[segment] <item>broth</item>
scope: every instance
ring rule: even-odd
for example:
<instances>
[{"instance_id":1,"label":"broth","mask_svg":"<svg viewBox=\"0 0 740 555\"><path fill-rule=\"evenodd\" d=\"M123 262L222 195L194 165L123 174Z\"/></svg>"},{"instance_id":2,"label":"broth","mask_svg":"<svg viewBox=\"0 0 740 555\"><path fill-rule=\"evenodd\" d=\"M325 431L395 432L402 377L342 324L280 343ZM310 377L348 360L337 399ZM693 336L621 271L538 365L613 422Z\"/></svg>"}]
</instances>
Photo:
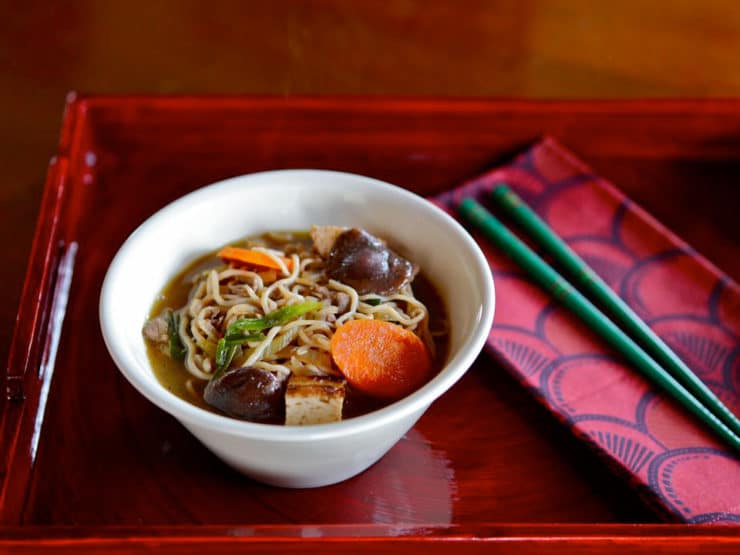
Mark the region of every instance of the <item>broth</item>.
<instances>
[{"instance_id":1,"label":"broth","mask_svg":"<svg viewBox=\"0 0 740 555\"><path fill-rule=\"evenodd\" d=\"M179 397L205 410L218 414L226 414L205 402L204 391L208 381L194 376L187 370L182 361L172 358L150 341L146 341L148 357L156 377L163 387ZM413 280L414 297L426 306L429 316L429 326L434 344L431 378L437 375L446 362L448 351L447 313L443 302L432 283L420 271ZM154 303L150 312L150 318L154 318L167 308L178 309L188 303L193 277L204 271L224 265L216 250L193 261L174 277L164 288ZM257 246L282 250L286 245L299 243L308 247L312 242L305 232L281 232L262 234L231 245L251 248ZM383 401L360 392L347 383L346 394L342 409L342 420L371 412L387 405L392 401ZM274 420L275 425L282 423Z\"/></svg>"}]
</instances>

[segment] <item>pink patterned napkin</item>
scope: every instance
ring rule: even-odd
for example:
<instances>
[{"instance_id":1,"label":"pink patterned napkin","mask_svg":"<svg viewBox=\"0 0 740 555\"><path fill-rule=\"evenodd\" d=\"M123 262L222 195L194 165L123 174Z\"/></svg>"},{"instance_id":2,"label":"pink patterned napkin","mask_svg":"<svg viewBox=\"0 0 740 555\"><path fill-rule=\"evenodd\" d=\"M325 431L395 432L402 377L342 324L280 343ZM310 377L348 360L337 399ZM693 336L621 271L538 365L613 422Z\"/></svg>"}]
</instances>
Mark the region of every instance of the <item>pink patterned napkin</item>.
<instances>
[{"instance_id":1,"label":"pink patterned napkin","mask_svg":"<svg viewBox=\"0 0 740 555\"><path fill-rule=\"evenodd\" d=\"M524 273L480 236L474 234L489 260L497 286L497 310L487 349L577 435L596 449L652 503L656 503L674 519L695 523L740 523L740 460L686 411L644 379L583 324L529 280ZM551 138L545 138L509 163L432 199L454 215L456 204L471 195L494 212L487 195L495 184L507 183L653 328L736 415L740 413L740 287L700 255Z\"/></svg>"}]
</instances>

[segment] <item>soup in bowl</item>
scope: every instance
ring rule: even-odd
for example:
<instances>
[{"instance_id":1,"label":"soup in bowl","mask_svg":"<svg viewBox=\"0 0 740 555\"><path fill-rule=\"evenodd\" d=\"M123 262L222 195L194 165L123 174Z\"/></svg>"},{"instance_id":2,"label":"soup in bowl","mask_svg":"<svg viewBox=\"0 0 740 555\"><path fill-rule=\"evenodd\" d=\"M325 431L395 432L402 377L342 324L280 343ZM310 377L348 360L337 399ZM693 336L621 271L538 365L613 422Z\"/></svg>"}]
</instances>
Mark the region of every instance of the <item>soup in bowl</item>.
<instances>
[{"instance_id":1,"label":"soup in bowl","mask_svg":"<svg viewBox=\"0 0 740 555\"><path fill-rule=\"evenodd\" d=\"M493 280L483 254L465 230L447 214L415 194L370 178L333 171L287 170L240 176L198 190L168 205L144 222L120 248L106 275L100 299L100 323L109 352L124 376L148 399L172 415L224 461L254 479L285 487L312 487L338 482L365 470L393 446L433 402L462 376L480 351L490 329L494 308Z\"/></svg>"}]
</instances>

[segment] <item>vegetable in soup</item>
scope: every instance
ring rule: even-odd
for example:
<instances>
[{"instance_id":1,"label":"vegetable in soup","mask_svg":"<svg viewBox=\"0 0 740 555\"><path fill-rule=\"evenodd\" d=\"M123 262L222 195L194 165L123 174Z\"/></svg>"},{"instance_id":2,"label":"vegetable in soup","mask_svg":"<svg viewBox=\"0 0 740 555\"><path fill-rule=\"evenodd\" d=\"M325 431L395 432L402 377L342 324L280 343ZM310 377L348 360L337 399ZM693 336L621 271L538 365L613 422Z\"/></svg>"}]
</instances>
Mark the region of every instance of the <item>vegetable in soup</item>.
<instances>
[{"instance_id":1,"label":"vegetable in soup","mask_svg":"<svg viewBox=\"0 0 740 555\"><path fill-rule=\"evenodd\" d=\"M370 412L412 393L438 373L446 357L448 334L444 304L415 264L390 249L385 241L361 229L314 225L310 232L269 233L232 245L194 261L165 287L143 329L150 360L159 381L173 393L207 410L254 422L293 425L315 424L336 421Z\"/></svg>"}]
</instances>

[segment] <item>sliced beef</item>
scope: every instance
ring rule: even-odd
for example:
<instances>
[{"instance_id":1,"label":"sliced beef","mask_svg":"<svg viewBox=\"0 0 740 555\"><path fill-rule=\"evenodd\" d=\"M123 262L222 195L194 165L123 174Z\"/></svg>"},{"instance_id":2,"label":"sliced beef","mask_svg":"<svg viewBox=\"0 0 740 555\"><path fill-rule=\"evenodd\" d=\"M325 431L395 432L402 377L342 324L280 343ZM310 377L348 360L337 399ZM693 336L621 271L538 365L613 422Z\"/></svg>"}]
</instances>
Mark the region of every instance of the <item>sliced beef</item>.
<instances>
[{"instance_id":1,"label":"sliced beef","mask_svg":"<svg viewBox=\"0 0 740 555\"><path fill-rule=\"evenodd\" d=\"M143 333L146 338L155 343L162 343L167 344L169 341L169 333L168 322L164 313L147 321L143 328Z\"/></svg>"}]
</instances>

